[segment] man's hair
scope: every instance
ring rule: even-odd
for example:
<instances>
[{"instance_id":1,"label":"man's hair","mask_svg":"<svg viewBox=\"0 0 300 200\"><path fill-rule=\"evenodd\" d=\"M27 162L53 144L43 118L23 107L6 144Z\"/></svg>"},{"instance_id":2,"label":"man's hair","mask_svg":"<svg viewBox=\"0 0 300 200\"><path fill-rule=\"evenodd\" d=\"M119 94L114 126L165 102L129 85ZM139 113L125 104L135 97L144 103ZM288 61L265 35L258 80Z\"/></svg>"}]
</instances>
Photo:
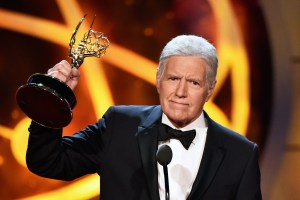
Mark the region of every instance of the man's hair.
<instances>
[{"instance_id":1,"label":"man's hair","mask_svg":"<svg viewBox=\"0 0 300 200\"><path fill-rule=\"evenodd\" d=\"M166 62L165 61L172 56L198 56L204 60L208 64L208 68L207 77L209 86L212 86L216 79L218 63L218 58L216 52L216 48L209 42L205 39L201 37L193 35L181 35L174 38L166 44L160 56L158 70L158 80L159 82L164 70Z\"/></svg>"}]
</instances>

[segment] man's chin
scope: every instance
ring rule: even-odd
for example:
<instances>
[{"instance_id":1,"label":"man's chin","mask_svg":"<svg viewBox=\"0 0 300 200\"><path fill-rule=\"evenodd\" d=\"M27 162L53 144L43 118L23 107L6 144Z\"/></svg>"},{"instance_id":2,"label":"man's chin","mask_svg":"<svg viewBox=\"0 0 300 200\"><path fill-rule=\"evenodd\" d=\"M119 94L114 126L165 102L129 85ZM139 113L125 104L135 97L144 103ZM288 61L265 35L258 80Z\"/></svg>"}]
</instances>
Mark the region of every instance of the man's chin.
<instances>
[{"instance_id":1,"label":"man's chin","mask_svg":"<svg viewBox=\"0 0 300 200\"><path fill-rule=\"evenodd\" d=\"M181 128L188 124L188 120L187 119L182 117L183 116L179 117L170 117L168 116L169 119L173 125L177 128Z\"/></svg>"}]
</instances>

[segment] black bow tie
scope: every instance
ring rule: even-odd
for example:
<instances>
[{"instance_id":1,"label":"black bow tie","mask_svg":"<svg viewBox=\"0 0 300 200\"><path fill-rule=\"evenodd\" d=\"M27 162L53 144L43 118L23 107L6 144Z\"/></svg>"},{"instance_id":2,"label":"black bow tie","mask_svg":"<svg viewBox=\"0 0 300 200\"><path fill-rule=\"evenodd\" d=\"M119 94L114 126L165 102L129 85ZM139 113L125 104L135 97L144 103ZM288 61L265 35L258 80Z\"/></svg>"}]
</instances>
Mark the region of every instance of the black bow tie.
<instances>
[{"instance_id":1,"label":"black bow tie","mask_svg":"<svg viewBox=\"0 0 300 200\"><path fill-rule=\"evenodd\" d=\"M196 135L196 131L195 130L183 131L175 129L172 128L164 124L162 124L159 127L158 141L164 141L170 139L177 139L181 142L184 147L184 148L188 150L189 147Z\"/></svg>"}]
</instances>

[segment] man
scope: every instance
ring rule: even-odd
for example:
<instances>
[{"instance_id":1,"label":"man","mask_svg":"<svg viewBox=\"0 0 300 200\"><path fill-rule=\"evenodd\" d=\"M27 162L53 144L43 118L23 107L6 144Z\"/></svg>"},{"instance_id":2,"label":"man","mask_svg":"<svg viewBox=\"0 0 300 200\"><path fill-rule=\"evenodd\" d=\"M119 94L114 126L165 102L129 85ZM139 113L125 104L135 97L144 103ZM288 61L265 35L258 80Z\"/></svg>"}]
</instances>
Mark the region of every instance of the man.
<instances>
[{"instance_id":1,"label":"man","mask_svg":"<svg viewBox=\"0 0 300 200\"><path fill-rule=\"evenodd\" d=\"M261 199L260 184L260 174L258 162L258 146L237 133L225 128L213 121L202 108L212 95L215 87L218 61L215 48L203 38L191 35L181 35L171 40L164 48L160 58L156 84L160 102L160 106L111 106L99 121L83 130L76 133L72 136L62 137L62 130L46 128L33 122L29 128L30 134L27 153L27 166L33 172L44 177L65 180L72 180L87 174L98 173L101 177L100 200L129 200L133 199L142 200L153 200L164 199L165 194L163 170L154 157L159 145L168 144L173 152L173 158L169 165L170 199L209 200L257 200ZM79 75L78 70L70 66L66 61L62 61L49 70L49 74L63 81L73 89L77 86ZM167 130L173 130L169 127L186 131L193 129L192 143L183 146L177 138L163 138Z\"/></svg>"}]
</instances>

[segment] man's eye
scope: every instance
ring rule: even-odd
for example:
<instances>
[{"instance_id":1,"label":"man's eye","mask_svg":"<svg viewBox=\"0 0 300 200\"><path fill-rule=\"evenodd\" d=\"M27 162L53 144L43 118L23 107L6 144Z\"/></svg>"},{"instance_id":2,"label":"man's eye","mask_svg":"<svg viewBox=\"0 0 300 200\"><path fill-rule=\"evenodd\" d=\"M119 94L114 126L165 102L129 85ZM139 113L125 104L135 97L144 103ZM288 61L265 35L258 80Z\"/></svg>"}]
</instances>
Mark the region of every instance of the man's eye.
<instances>
[{"instance_id":1,"label":"man's eye","mask_svg":"<svg viewBox=\"0 0 300 200\"><path fill-rule=\"evenodd\" d=\"M200 83L196 81L192 81L190 82L194 85L199 85Z\"/></svg>"},{"instance_id":2,"label":"man's eye","mask_svg":"<svg viewBox=\"0 0 300 200\"><path fill-rule=\"evenodd\" d=\"M169 80L176 81L174 80L178 80L178 78L176 77L169 77Z\"/></svg>"}]
</instances>

